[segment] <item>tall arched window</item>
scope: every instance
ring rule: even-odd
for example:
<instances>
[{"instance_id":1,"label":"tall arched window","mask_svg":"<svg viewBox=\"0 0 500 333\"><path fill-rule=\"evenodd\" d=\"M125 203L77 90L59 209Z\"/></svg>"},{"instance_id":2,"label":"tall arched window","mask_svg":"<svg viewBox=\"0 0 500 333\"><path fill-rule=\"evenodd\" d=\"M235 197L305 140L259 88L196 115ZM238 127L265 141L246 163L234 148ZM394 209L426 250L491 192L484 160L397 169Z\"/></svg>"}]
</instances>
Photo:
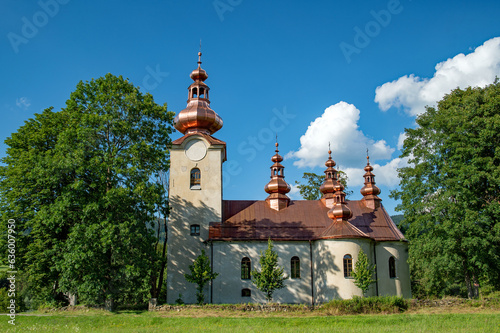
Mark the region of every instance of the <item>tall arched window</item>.
<instances>
[{"instance_id":1,"label":"tall arched window","mask_svg":"<svg viewBox=\"0 0 500 333\"><path fill-rule=\"evenodd\" d=\"M246 257L242 259L241 264L241 279L243 279L247 280L251 278L251 262L249 258L247 257Z\"/></svg>"},{"instance_id":2,"label":"tall arched window","mask_svg":"<svg viewBox=\"0 0 500 333\"><path fill-rule=\"evenodd\" d=\"M190 189L201 189L201 174L200 169L196 168L193 168L191 171L190 176Z\"/></svg>"},{"instance_id":3,"label":"tall arched window","mask_svg":"<svg viewBox=\"0 0 500 333\"><path fill-rule=\"evenodd\" d=\"M345 278L353 276L352 275L352 256L349 254L347 254L343 256L344 276Z\"/></svg>"},{"instance_id":4,"label":"tall arched window","mask_svg":"<svg viewBox=\"0 0 500 333\"><path fill-rule=\"evenodd\" d=\"M295 256L291 258L291 279L300 278L300 259L296 256Z\"/></svg>"},{"instance_id":5,"label":"tall arched window","mask_svg":"<svg viewBox=\"0 0 500 333\"><path fill-rule=\"evenodd\" d=\"M395 259L392 255L389 259L389 277L392 278L396 278L396 266Z\"/></svg>"}]
</instances>

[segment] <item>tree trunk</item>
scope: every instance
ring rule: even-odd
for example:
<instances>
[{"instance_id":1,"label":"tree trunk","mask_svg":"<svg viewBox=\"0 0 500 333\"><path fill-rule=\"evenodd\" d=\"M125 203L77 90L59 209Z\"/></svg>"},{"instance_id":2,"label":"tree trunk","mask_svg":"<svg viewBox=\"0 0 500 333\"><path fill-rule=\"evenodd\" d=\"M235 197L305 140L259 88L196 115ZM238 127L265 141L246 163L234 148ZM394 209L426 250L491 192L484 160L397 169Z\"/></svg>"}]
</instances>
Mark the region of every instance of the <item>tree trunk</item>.
<instances>
[{"instance_id":1,"label":"tree trunk","mask_svg":"<svg viewBox=\"0 0 500 333\"><path fill-rule=\"evenodd\" d=\"M471 299L474 297L474 293L473 291L472 284L469 272L466 269L465 271L465 280L467 288L468 294L468 298Z\"/></svg>"},{"instance_id":2,"label":"tree trunk","mask_svg":"<svg viewBox=\"0 0 500 333\"><path fill-rule=\"evenodd\" d=\"M149 301L148 307L148 311L152 311L156 308L157 304L157 298L150 298Z\"/></svg>"},{"instance_id":3,"label":"tree trunk","mask_svg":"<svg viewBox=\"0 0 500 333\"><path fill-rule=\"evenodd\" d=\"M478 297L479 299L479 283L477 278L475 274L473 276L473 297L477 299Z\"/></svg>"},{"instance_id":4,"label":"tree trunk","mask_svg":"<svg viewBox=\"0 0 500 333\"><path fill-rule=\"evenodd\" d=\"M110 312L114 311L115 308L114 299L112 298L108 299L106 299L105 302L105 310L110 311Z\"/></svg>"}]
</instances>

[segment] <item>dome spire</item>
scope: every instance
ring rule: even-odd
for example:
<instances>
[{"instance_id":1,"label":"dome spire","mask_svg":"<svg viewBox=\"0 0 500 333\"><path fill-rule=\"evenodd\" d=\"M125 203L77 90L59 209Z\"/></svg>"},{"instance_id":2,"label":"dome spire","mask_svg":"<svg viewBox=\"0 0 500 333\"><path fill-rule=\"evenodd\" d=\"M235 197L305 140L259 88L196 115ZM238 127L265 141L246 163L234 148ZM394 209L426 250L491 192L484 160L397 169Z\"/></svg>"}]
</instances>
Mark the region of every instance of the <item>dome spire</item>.
<instances>
[{"instance_id":1,"label":"dome spire","mask_svg":"<svg viewBox=\"0 0 500 333\"><path fill-rule=\"evenodd\" d=\"M200 52L198 52L198 67L190 73L190 78L194 81L188 88L189 91L187 103L187 107L176 115L174 122L174 127L182 133L185 134L202 133L210 135L222 128L223 122L219 115L215 111L210 108L209 92L210 88L204 82L208 77L206 71L201 68L201 39L200 41Z\"/></svg>"},{"instance_id":2,"label":"dome spire","mask_svg":"<svg viewBox=\"0 0 500 333\"><path fill-rule=\"evenodd\" d=\"M377 196L381 192L379 188L375 185L375 176L372 172L373 168L370 164L369 159L368 148L367 151L367 164L364 169L367 172L362 176L365 178L364 187L359 191L363 196L362 200L367 208L375 209L379 207L381 199Z\"/></svg>"},{"instance_id":3,"label":"dome spire","mask_svg":"<svg viewBox=\"0 0 500 333\"><path fill-rule=\"evenodd\" d=\"M265 186L265 191L270 195L265 199L271 208L278 211L287 207L290 200L286 193L288 193L291 189L290 185L285 182L284 177L284 166L279 163L284 160L279 154L278 144L276 136L276 140L275 147L276 145L275 155L271 159L274 163L271 167L271 179L269 183Z\"/></svg>"},{"instance_id":4,"label":"dome spire","mask_svg":"<svg viewBox=\"0 0 500 333\"><path fill-rule=\"evenodd\" d=\"M325 163L326 169L324 172L325 174L325 178L323 183L320 187L320 191L323 195L321 201L325 206L331 209L335 203L335 199L334 195L335 191L335 186L338 181L337 172L334 168L336 164L331 155L332 152L330 148L330 142L329 145L329 152L328 150L329 158Z\"/></svg>"}]
</instances>

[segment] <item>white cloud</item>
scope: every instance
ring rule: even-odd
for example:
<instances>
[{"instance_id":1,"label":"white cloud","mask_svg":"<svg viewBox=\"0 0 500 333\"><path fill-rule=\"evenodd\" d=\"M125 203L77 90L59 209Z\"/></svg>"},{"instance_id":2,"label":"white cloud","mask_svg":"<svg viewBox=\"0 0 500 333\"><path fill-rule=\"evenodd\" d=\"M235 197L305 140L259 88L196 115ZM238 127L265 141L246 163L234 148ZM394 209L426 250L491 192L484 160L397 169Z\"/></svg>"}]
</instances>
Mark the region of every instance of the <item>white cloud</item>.
<instances>
[{"instance_id":1,"label":"white cloud","mask_svg":"<svg viewBox=\"0 0 500 333\"><path fill-rule=\"evenodd\" d=\"M30 107L31 104L28 98L26 97L21 97L17 99L16 100L16 106L21 109L26 110Z\"/></svg>"},{"instance_id":2,"label":"white cloud","mask_svg":"<svg viewBox=\"0 0 500 333\"><path fill-rule=\"evenodd\" d=\"M402 150L402 149L404 145L404 140L405 140L407 136L405 132L404 132L400 133L400 134L398 138L398 141L397 146L398 150Z\"/></svg>"},{"instance_id":3,"label":"white cloud","mask_svg":"<svg viewBox=\"0 0 500 333\"><path fill-rule=\"evenodd\" d=\"M294 200L301 200L302 198L300 195L299 191L300 191L297 184L290 184L291 188L290 192L288 194L289 197Z\"/></svg>"},{"instance_id":4,"label":"white cloud","mask_svg":"<svg viewBox=\"0 0 500 333\"><path fill-rule=\"evenodd\" d=\"M376 178L376 183L380 185L384 185L390 187L396 187L399 183L398 173L397 169L408 166L408 158L395 158L388 162L382 166L378 164L370 163L374 169L373 173L375 174ZM364 180L363 176L365 172L362 168L346 168L345 171L348 176L348 186L361 186L364 184Z\"/></svg>"},{"instance_id":5,"label":"white cloud","mask_svg":"<svg viewBox=\"0 0 500 333\"><path fill-rule=\"evenodd\" d=\"M298 159L293 164L299 167L310 167L323 166L328 157L327 153L328 149L328 144L331 143L332 156L335 161L341 165L341 169L347 167L360 166L365 164L366 148L370 150L370 156L373 160L390 158L395 149L388 146L385 140L380 140L376 141L365 136L359 128L357 123L359 119L360 111L353 105L342 101L327 108L322 115L314 120L309 126L305 134L301 136L300 141L301 145L298 151L289 152L285 157Z\"/></svg>"},{"instance_id":6,"label":"white cloud","mask_svg":"<svg viewBox=\"0 0 500 333\"><path fill-rule=\"evenodd\" d=\"M452 58L437 64L435 67L436 72L432 78L421 78L413 74L404 76L394 81L386 83L376 88L376 93L375 102L378 103L381 110L385 111L392 107L402 108L410 115L414 116L424 112L426 105L433 106L446 94L458 87L464 88L470 86L476 86L483 87L493 82L496 76L500 76L500 36L487 41L482 45L476 48L472 53L465 55L461 53Z\"/></svg>"}]
</instances>

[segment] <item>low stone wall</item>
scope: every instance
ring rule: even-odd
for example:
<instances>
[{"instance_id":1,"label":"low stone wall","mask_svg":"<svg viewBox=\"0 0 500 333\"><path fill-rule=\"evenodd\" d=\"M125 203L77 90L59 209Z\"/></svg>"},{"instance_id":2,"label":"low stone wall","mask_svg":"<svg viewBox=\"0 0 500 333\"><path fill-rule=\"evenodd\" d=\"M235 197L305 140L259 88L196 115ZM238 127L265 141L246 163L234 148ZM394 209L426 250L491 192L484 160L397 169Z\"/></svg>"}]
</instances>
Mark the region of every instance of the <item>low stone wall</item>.
<instances>
[{"instance_id":1,"label":"low stone wall","mask_svg":"<svg viewBox=\"0 0 500 333\"><path fill-rule=\"evenodd\" d=\"M216 305L211 304L202 306L198 305L161 305L150 309L150 311L175 311L179 312L191 309L208 309L221 310L259 312L297 312L312 311L316 308L319 308L305 305L293 305L271 304L238 304Z\"/></svg>"}]
</instances>

